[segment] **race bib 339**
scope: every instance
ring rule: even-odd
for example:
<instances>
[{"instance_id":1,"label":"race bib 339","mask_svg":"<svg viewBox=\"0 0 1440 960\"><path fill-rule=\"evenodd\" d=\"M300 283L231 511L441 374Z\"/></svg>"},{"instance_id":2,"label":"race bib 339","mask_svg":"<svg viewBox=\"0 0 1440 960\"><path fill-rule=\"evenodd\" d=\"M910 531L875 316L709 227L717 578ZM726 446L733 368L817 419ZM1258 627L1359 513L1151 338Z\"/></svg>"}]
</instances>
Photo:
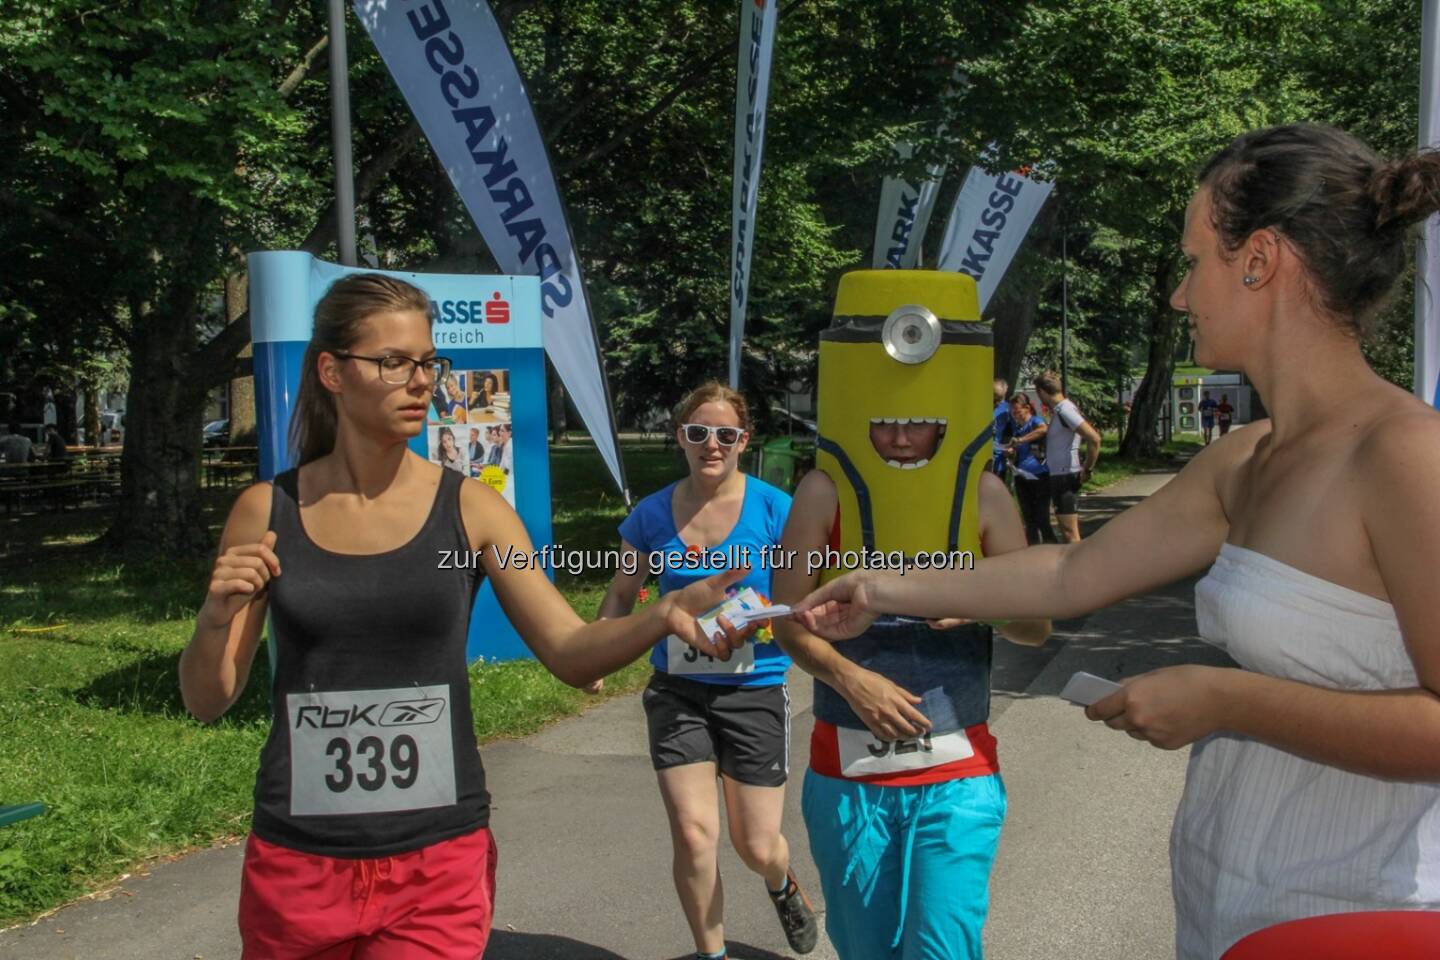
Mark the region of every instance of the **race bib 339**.
<instances>
[{"instance_id":1,"label":"race bib 339","mask_svg":"<svg viewBox=\"0 0 1440 960\"><path fill-rule=\"evenodd\" d=\"M448 685L378 690L292 693L287 695L291 769L290 811L292 816L367 814L404 811L453 805L457 800Z\"/></svg>"}]
</instances>

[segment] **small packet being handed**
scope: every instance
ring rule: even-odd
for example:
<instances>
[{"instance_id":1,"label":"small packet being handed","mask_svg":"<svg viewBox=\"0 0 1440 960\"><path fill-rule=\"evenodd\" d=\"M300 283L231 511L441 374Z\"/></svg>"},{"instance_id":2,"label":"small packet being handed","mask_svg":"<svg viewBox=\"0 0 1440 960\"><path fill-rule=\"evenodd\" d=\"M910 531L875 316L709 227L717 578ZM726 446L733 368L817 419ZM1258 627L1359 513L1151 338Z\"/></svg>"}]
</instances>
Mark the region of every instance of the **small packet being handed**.
<instances>
[{"instance_id":1,"label":"small packet being handed","mask_svg":"<svg viewBox=\"0 0 1440 960\"><path fill-rule=\"evenodd\" d=\"M718 616L725 615L737 630L742 630L752 624L762 624L753 636L755 642L768 643L774 639L768 621L773 618L791 615L791 608L785 605L773 605L761 594L752 588L746 587L732 594L721 604L697 617L697 621L708 638L721 631L718 622Z\"/></svg>"}]
</instances>

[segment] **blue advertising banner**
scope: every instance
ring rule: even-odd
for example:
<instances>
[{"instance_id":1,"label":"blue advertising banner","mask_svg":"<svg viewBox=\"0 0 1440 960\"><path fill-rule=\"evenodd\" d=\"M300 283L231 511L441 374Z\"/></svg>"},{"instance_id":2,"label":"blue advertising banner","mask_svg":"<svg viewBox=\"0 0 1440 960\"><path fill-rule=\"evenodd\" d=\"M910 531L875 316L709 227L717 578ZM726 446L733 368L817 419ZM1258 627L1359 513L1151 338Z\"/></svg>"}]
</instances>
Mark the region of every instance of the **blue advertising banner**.
<instances>
[{"instance_id":1,"label":"blue advertising banner","mask_svg":"<svg viewBox=\"0 0 1440 960\"><path fill-rule=\"evenodd\" d=\"M437 353L452 360L452 373L434 392L425 429L409 445L416 454L494 487L516 509L537 548L552 542L551 508L540 278L530 276L445 275L354 269L327 263L301 252L267 251L248 255L260 477L268 481L294 464L288 433L316 305L334 281L353 272L381 272L415 284L430 296L434 316L433 335ZM470 659L513 659L532 655L503 614L488 579L476 599L466 651Z\"/></svg>"}]
</instances>

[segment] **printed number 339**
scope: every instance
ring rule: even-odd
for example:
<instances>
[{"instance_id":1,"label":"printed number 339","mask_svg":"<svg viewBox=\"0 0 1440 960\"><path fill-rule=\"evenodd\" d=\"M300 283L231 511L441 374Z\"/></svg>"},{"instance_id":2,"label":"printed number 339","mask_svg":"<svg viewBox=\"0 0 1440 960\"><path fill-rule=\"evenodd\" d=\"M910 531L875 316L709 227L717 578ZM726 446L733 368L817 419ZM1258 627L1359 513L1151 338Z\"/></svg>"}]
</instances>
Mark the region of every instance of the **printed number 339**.
<instances>
[{"instance_id":1,"label":"printed number 339","mask_svg":"<svg viewBox=\"0 0 1440 960\"><path fill-rule=\"evenodd\" d=\"M346 792L353 784L368 792L382 789L388 779L397 788L408 788L416 782L419 770L419 752L415 739L402 733L391 742L388 753L389 765L387 769L385 742L378 736L366 736L353 747L347 739L340 737L334 738L327 744L326 755L335 761L335 770L325 776L325 784L334 793ZM352 765L352 761L363 761L364 767L358 771Z\"/></svg>"}]
</instances>

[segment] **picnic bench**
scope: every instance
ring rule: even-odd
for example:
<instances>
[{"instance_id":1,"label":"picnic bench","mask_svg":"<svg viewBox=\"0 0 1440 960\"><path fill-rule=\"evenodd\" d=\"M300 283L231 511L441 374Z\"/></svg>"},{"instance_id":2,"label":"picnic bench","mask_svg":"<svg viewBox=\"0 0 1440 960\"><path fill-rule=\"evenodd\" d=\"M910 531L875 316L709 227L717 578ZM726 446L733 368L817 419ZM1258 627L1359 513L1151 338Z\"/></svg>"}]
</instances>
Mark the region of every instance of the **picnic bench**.
<instances>
[{"instance_id":1,"label":"picnic bench","mask_svg":"<svg viewBox=\"0 0 1440 960\"><path fill-rule=\"evenodd\" d=\"M118 493L120 482L118 457L108 456L86 457L55 461L41 461L26 463L0 464L0 499L5 505L7 512L14 511L27 499L37 500L57 510L71 504L78 505L88 499L105 497Z\"/></svg>"},{"instance_id":2,"label":"picnic bench","mask_svg":"<svg viewBox=\"0 0 1440 960\"><path fill-rule=\"evenodd\" d=\"M217 446L204 448L204 457L202 461L202 483L206 486L213 486L217 481L226 486L241 479L243 475L249 474L253 478L258 476L258 446Z\"/></svg>"}]
</instances>

